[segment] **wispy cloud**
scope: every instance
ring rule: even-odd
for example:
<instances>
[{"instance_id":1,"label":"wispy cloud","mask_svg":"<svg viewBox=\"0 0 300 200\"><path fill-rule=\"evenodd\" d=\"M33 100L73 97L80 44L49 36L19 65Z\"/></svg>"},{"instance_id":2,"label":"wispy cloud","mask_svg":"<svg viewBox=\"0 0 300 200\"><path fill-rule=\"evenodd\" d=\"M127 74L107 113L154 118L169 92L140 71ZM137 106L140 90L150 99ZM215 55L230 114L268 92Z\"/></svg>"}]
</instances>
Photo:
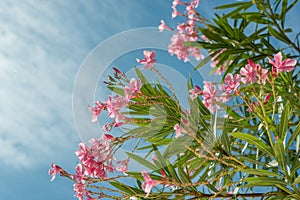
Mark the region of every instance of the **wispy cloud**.
<instances>
[{"instance_id":1,"label":"wispy cloud","mask_svg":"<svg viewBox=\"0 0 300 200\"><path fill-rule=\"evenodd\" d=\"M1 25L0 38L0 142L1 149L0 154L0 165L12 166L17 168L30 167L45 161L49 162L48 157L64 149L73 146L79 140L73 127L72 108L71 104L73 83L77 71L83 59L96 44L112 34L113 30L117 31L126 26L126 16L120 12L115 12L114 17L108 20L109 12L117 8L118 4L114 1L97 2L97 6L86 3L75 3L71 1L23 1L0 1L0 21ZM120 19L125 20L122 25L117 23ZM126 6L130 6L127 1Z\"/></svg>"}]
</instances>

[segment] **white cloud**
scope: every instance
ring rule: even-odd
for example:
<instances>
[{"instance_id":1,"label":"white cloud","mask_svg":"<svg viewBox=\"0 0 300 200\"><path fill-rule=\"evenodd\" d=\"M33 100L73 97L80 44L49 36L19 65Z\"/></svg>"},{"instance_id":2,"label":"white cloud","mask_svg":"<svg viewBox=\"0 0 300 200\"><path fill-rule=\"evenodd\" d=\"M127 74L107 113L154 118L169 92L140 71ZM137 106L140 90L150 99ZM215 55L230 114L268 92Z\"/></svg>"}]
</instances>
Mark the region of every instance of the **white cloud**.
<instances>
[{"instance_id":1,"label":"white cloud","mask_svg":"<svg viewBox=\"0 0 300 200\"><path fill-rule=\"evenodd\" d=\"M50 162L47 158L57 154L65 149L72 148L79 140L73 127L72 108L71 102L73 82L81 62L91 49L99 42L110 35L111 27L100 29L94 25L105 26L116 23L120 19L126 20L126 15L116 12L113 18L108 22L107 15L119 5L109 1L97 2L98 7L85 2L77 3L70 1L23 1L0 1L0 21L1 25L0 38L0 142L1 149L0 154L0 165L7 165L18 168L30 167L43 162ZM125 21L114 29L116 30L126 26ZM130 6L127 2L126 6Z\"/></svg>"}]
</instances>

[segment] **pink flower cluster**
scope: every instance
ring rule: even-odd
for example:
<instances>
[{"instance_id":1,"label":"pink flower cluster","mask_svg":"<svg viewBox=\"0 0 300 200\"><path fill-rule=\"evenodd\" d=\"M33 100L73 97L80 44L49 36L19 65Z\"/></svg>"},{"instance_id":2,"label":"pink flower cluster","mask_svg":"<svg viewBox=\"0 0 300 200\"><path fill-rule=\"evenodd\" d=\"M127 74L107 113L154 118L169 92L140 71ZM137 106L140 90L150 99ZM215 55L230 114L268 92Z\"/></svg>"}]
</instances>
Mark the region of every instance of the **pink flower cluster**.
<instances>
[{"instance_id":1,"label":"pink flower cluster","mask_svg":"<svg viewBox=\"0 0 300 200\"><path fill-rule=\"evenodd\" d=\"M226 103L229 99L230 95L235 92L240 85L240 81L245 84L251 83L249 84L256 83L265 85L268 78L269 71L267 69L263 69L259 64L255 64L251 59L248 59L248 64L240 70L240 74L236 74L234 75L230 73L227 74L224 79L224 83L219 85L219 88L223 94L219 94L215 83L204 81L204 87L203 92L199 86L196 86L196 88L189 91L190 93L190 98L193 100L201 94L203 99L202 101L205 106L213 113L217 107L218 109L218 104L222 103ZM280 72L288 72L292 71L297 63L297 61L289 58L282 60L282 56L281 51L274 56L274 61L268 58L271 65L272 63L272 71L271 76L273 76ZM268 94L263 102L267 102L270 97L270 94ZM254 111L254 105L250 105L252 106L249 111ZM179 130L178 126L176 130Z\"/></svg>"},{"instance_id":2,"label":"pink flower cluster","mask_svg":"<svg viewBox=\"0 0 300 200\"><path fill-rule=\"evenodd\" d=\"M90 140L91 145L90 147L88 146L84 143L80 143L79 146L79 150L75 152L79 159L82 164L84 172L87 176L94 177L105 178L107 177L106 170L112 172L114 167L112 165L112 161L113 159L110 153L111 153L111 148L108 141L109 140L107 136L103 135L101 139L99 141L94 139Z\"/></svg>"},{"instance_id":3,"label":"pink flower cluster","mask_svg":"<svg viewBox=\"0 0 300 200\"><path fill-rule=\"evenodd\" d=\"M89 109L92 113L92 117L91 121L93 122L97 122L97 119L100 114L103 110L107 110L108 111L108 115L109 117L114 119L112 126L117 127L122 125L124 123L121 121L126 120L126 117L121 113L121 109L126 106L129 101L133 98L140 93L141 84L141 80L137 80L134 78L132 78L129 83L129 86L125 86L124 89L124 97L117 95L113 97L108 95L108 99L103 103L99 101L96 102L94 107L89 106ZM106 132L109 131L110 124L105 124L103 128Z\"/></svg>"},{"instance_id":4,"label":"pink flower cluster","mask_svg":"<svg viewBox=\"0 0 300 200\"><path fill-rule=\"evenodd\" d=\"M179 0L174 0L172 6L173 11L172 14L172 19L178 16L182 16L187 18L186 22L178 24L177 29L177 33L171 37L171 42L168 48L169 53L172 55L176 55L178 59L182 60L185 62L189 61L189 56L195 57L198 60L205 58L201 53L199 48L191 47L186 46L184 43L187 42L197 41L198 37L198 29L196 28L196 24L199 20L198 16L199 16L198 12L194 9L198 7L199 0L192 0L188 3L186 2L182 2ZM163 20L161 20L161 24L159 26L159 31L168 30L174 30L167 26ZM181 5L185 6L185 11L182 13L177 10L177 5Z\"/></svg>"}]
</instances>

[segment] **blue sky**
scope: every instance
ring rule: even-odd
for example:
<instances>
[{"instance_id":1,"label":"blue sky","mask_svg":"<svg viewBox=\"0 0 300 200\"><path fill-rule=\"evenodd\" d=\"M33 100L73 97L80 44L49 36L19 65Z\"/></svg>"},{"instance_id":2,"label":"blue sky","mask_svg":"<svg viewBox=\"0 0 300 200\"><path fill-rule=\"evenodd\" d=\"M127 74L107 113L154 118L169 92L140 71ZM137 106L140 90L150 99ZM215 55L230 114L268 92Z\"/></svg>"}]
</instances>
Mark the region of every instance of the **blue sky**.
<instances>
[{"instance_id":1,"label":"blue sky","mask_svg":"<svg viewBox=\"0 0 300 200\"><path fill-rule=\"evenodd\" d=\"M89 0L83 1L63 0L42 1L24 0L2 0L0 4L0 95L1 102L0 107L0 178L0 193L1 199L27 200L50 199L64 200L69 199L74 199L72 183L68 180L63 178L58 178L50 184L50 178L47 173L52 161L68 170L72 171L77 162L74 152L77 148L80 138L75 125L72 107L73 88L77 73L81 70L85 59L97 45L118 33L136 28L151 27L157 27L164 18L167 24L176 25L170 18L171 10L171 0ZM200 6L203 14L209 17L212 13L211 7L221 1L202 1ZM84 100L80 102L87 105L93 103L92 99L86 99L82 96ZM90 122L86 114L81 116L83 121ZM291 18L289 23L294 25L296 18ZM87 128L87 132L95 130L95 126ZM298 25L295 31L300 32Z\"/></svg>"}]
</instances>

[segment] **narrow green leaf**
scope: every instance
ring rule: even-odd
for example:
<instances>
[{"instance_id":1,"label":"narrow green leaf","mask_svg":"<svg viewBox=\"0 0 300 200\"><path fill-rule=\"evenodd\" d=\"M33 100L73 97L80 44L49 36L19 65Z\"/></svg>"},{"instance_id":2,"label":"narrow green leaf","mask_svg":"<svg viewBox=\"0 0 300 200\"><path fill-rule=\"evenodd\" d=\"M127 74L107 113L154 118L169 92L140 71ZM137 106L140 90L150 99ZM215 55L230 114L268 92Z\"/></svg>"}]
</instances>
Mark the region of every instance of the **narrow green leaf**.
<instances>
[{"instance_id":1,"label":"narrow green leaf","mask_svg":"<svg viewBox=\"0 0 300 200\"><path fill-rule=\"evenodd\" d=\"M238 7L242 6L246 4L247 4L248 6L249 2L235 2L237 3L228 4L220 6L215 7L214 9L226 9L231 8Z\"/></svg>"},{"instance_id":2,"label":"narrow green leaf","mask_svg":"<svg viewBox=\"0 0 300 200\"><path fill-rule=\"evenodd\" d=\"M195 69L199 69L200 68L210 61L211 60L211 56L208 56L200 62L195 68Z\"/></svg>"},{"instance_id":3,"label":"narrow green leaf","mask_svg":"<svg viewBox=\"0 0 300 200\"><path fill-rule=\"evenodd\" d=\"M280 40L286 43L289 43L288 39L286 38L280 33L276 30L270 26L269 25L268 30L270 34L271 35L279 40Z\"/></svg>"},{"instance_id":4,"label":"narrow green leaf","mask_svg":"<svg viewBox=\"0 0 300 200\"><path fill-rule=\"evenodd\" d=\"M292 184L292 185L296 185L296 184L300 183L300 176L298 176Z\"/></svg>"},{"instance_id":5,"label":"narrow green leaf","mask_svg":"<svg viewBox=\"0 0 300 200\"><path fill-rule=\"evenodd\" d=\"M272 157L274 157L274 155L271 148L266 144L260 140L256 137L252 135L244 133L238 132L234 132L236 133L229 133L234 137L243 140L249 143L250 144L254 145L261 151L271 156Z\"/></svg>"},{"instance_id":6,"label":"narrow green leaf","mask_svg":"<svg viewBox=\"0 0 300 200\"><path fill-rule=\"evenodd\" d=\"M133 159L144 166L154 171L158 169L158 167L153 164L145 159L139 156L129 152L126 152L126 153L129 157Z\"/></svg>"},{"instance_id":7,"label":"narrow green leaf","mask_svg":"<svg viewBox=\"0 0 300 200\"><path fill-rule=\"evenodd\" d=\"M286 166L287 164L285 152L283 143L281 139L277 139L274 147L274 150L277 162L278 162L285 174L286 175L287 175Z\"/></svg>"},{"instance_id":8,"label":"narrow green leaf","mask_svg":"<svg viewBox=\"0 0 300 200\"><path fill-rule=\"evenodd\" d=\"M290 116L291 109L289 103L286 103L283 110L281 115L279 127L279 131L278 136L279 134L279 138L283 140L285 137L287 133L288 127L288 123Z\"/></svg>"},{"instance_id":9,"label":"narrow green leaf","mask_svg":"<svg viewBox=\"0 0 300 200\"><path fill-rule=\"evenodd\" d=\"M262 176L268 176L266 177L272 176L276 177L283 178L280 174L270 171L259 169L246 169L240 168L242 169L238 169L239 171L244 172L247 174L257 175Z\"/></svg>"},{"instance_id":10,"label":"narrow green leaf","mask_svg":"<svg viewBox=\"0 0 300 200\"><path fill-rule=\"evenodd\" d=\"M287 152L289 148L296 139L297 137L300 133L300 120L298 124L299 125L297 125L292 134L290 138L289 139L288 143L286 147Z\"/></svg>"},{"instance_id":11,"label":"narrow green leaf","mask_svg":"<svg viewBox=\"0 0 300 200\"><path fill-rule=\"evenodd\" d=\"M113 86L107 86L107 88L111 90L113 92L122 96L124 96L124 88L117 87Z\"/></svg>"},{"instance_id":12,"label":"narrow green leaf","mask_svg":"<svg viewBox=\"0 0 300 200\"><path fill-rule=\"evenodd\" d=\"M128 194L134 195L139 194L143 194L145 193L141 190L140 189L131 187L116 181L110 181L109 183L116 188Z\"/></svg>"},{"instance_id":13,"label":"narrow green leaf","mask_svg":"<svg viewBox=\"0 0 300 200\"><path fill-rule=\"evenodd\" d=\"M245 185L240 186L242 187L257 186L274 186L276 184L286 186L286 183L282 180L276 179L278 178L261 177L247 177L249 178L245 178L242 180L249 183Z\"/></svg>"},{"instance_id":14,"label":"narrow green leaf","mask_svg":"<svg viewBox=\"0 0 300 200\"><path fill-rule=\"evenodd\" d=\"M287 10L288 0L282 0L282 4L281 8L282 6L281 12L279 16L281 21L281 27L284 28L286 13L287 15Z\"/></svg>"},{"instance_id":15,"label":"narrow green leaf","mask_svg":"<svg viewBox=\"0 0 300 200\"><path fill-rule=\"evenodd\" d=\"M176 172L176 171L173 166L170 162L170 161L166 159L166 161L168 172L171 176L173 178L179 183L181 183L180 179Z\"/></svg>"}]
</instances>

